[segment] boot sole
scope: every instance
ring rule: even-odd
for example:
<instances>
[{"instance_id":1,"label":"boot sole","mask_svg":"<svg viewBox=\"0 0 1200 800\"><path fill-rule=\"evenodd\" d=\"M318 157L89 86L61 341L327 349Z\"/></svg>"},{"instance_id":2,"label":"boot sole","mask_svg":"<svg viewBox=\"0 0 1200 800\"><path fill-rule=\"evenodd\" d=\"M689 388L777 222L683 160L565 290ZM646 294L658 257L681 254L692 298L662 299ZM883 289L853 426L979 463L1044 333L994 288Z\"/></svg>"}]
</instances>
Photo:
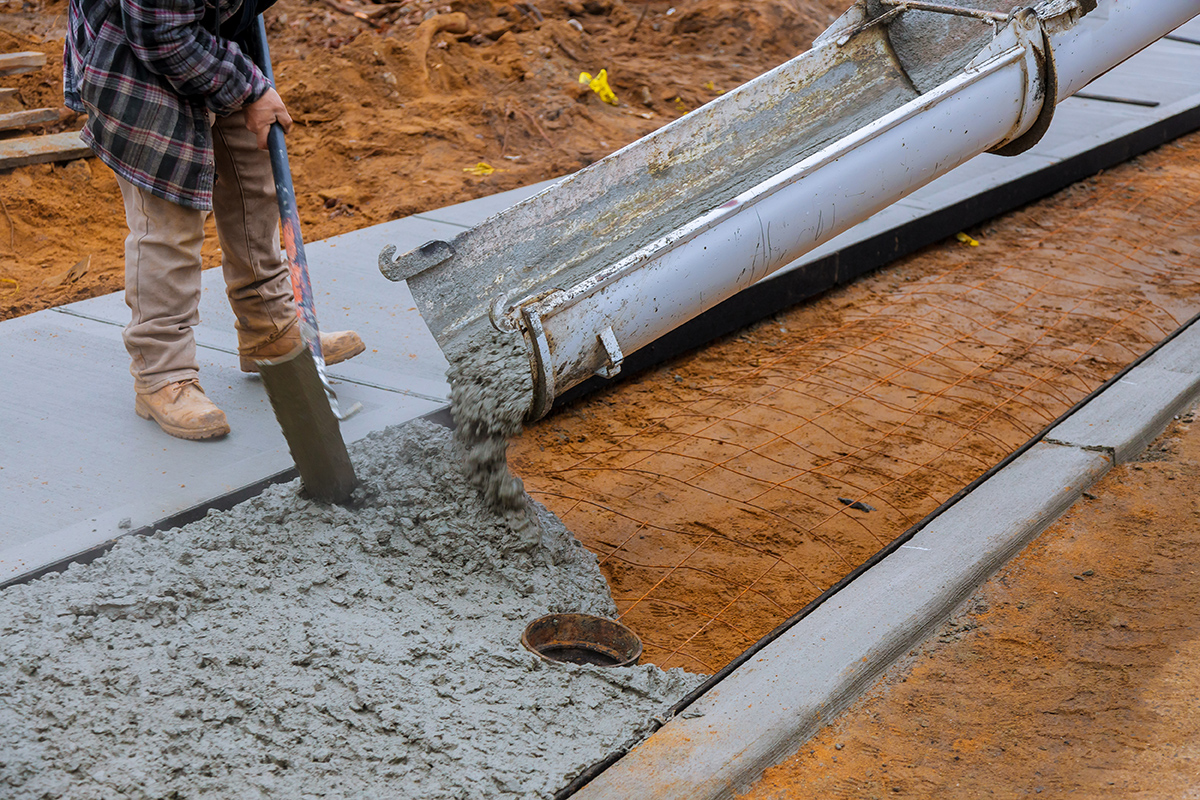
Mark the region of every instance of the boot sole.
<instances>
[{"instance_id":1,"label":"boot sole","mask_svg":"<svg viewBox=\"0 0 1200 800\"><path fill-rule=\"evenodd\" d=\"M241 371L248 373L259 373L258 362L260 360L268 361L271 359L259 359L249 356L240 356L239 358ZM328 366L344 362L366 351L364 342L335 360L327 360L326 365Z\"/></svg>"},{"instance_id":2,"label":"boot sole","mask_svg":"<svg viewBox=\"0 0 1200 800\"><path fill-rule=\"evenodd\" d=\"M227 422L200 429L188 429L166 423L154 416L139 396L135 401L135 413L141 418L154 421L165 432L174 437L189 440L201 440L220 437L229 434L231 429Z\"/></svg>"}]
</instances>

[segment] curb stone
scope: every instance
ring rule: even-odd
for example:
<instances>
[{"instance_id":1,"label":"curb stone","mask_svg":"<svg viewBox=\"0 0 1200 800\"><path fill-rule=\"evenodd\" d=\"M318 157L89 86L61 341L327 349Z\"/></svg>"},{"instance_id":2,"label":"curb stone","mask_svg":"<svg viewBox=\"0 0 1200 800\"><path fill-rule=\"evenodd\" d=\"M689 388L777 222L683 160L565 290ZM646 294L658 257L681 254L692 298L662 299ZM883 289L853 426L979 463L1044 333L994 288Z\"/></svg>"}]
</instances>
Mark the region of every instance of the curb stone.
<instances>
[{"instance_id":1,"label":"curb stone","mask_svg":"<svg viewBox=\"0 0 1200 800\"><path fill-rule=\"evenodd\" d=\"M1188 330L1165 345L1141 365L1051 431L1046 441L1088 449L1104 449L1113 454L1116 463L1122 464L1136 457L1164 430L1174 416L1187 409L1200 392L1200 332Z\"/></svg>"}]
</instances>

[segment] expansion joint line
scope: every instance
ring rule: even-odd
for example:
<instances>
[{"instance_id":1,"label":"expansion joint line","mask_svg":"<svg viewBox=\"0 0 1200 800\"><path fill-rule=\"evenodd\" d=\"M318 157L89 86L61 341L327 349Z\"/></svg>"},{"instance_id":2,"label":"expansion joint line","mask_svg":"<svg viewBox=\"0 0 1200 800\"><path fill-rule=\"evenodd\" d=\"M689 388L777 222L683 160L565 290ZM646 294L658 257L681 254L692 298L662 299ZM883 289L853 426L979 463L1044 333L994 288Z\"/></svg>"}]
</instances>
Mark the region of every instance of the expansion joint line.
<instances>
[{"instance_id":1,"label":"expansion joint line","mask_svg":"<svg viewBox=\"0 0 1200 800\"><path fill-rule=\"evenodd\" d=\"M334 380L340 382L414 398L442 405L447 404L447 397L428 394L409 389L398 388L360 378L351 378L341 374L330 376ZM122 328L122 325L111 320L64 307L56 307L48 310L61 314L113 327ZM230 348L212 344L197 342L197 347L236 356L239 352Z\"/></svg>"},{"instance_id":2,"label":"expansion joint line","mask_svg":"<svg viewBox=\"0 0 1200 800\"><path fill-rule=\"evenodd\" d=\"M1114 466L1117 463L1116 458L1116 451L1114 447L1103 445L1083 445L1047 436L1042 439L1044 443L1052 445L1073 448L1083 451L1099 453L1107 457Z\"/></svg>"}]
</instances>

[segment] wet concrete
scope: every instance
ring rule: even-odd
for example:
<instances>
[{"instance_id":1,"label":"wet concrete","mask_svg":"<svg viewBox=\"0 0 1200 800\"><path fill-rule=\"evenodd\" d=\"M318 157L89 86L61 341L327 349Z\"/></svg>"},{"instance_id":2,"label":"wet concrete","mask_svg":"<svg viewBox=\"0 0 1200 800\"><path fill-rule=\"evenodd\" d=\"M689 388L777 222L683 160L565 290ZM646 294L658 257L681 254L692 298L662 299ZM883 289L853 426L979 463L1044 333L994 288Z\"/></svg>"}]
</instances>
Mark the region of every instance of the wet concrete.
<instances>
[{"instance_id":1,"label":"wet concrete","mask_svg":"<svg viewBox=\"0 0 1200 800\"><path fill-rule=\"evenodd\" d=\"M458 348L447 352L450 365L447 376L451 384L452 413L456 424L455 435L466 455L466 468L472 482L487 502L498 508L514 512L509 518L527 516L528 497L520 480L508 470L506 454L509 439L520 433L525 415L530 409L533 387L528 356L520 333L504 333L487 328L458 343Z\"/></svg>"},{"instance_id":2,"label":"wet concrete","mask_svg":"<svg viewBox=\"0 0 1200 800\"><path fill-rule=\"evenodd\" d=\"M352 508L316 505L298 496L294 482L190 525L146 538L127 537L101 560L0 592L0 794L8 798L213 796L228 797L546 797L618 745L642 736L652 718L697 683L697 676L645 666L616 669L546 663L519 645L525 623L547 612L574 611L610 616L616 611L594 557L545 509L527 500L534 520L520 528L484 502L464 469L465 451L443 427L416 422L369 437L350 448L361 482Z\"/></svg>"}]
</instances>

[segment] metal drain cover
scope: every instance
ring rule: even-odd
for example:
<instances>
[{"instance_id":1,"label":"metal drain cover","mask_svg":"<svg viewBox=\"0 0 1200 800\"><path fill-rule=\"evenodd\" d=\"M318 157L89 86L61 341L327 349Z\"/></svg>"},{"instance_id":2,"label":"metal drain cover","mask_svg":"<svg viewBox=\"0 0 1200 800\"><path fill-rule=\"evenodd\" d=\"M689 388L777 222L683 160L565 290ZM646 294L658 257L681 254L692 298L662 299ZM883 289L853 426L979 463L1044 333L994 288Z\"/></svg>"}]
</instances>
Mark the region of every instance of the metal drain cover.
<instances>
[{"instance_id":1,"label":"metal drain cover","mask_svg":"<svg viewBox=\"0 0 1200 800\"><path fill-rule=\"evenodd\" d=\"M525 647L548 661L611 667L636 665L642 652L642 642L630 629L617 621L587 614L569 613L543 616L529 623L522 635L522 642Z\"/></svg>"}]
</instances>

